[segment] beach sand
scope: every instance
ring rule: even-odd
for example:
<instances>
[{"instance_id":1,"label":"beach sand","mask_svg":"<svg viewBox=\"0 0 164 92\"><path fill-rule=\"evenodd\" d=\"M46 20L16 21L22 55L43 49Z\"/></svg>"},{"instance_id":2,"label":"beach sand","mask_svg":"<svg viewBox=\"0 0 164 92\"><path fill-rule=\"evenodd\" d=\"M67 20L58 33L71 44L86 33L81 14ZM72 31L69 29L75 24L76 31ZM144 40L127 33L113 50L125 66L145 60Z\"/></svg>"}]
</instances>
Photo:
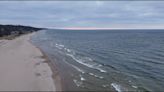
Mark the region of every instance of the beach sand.
<instances>
[{"instance_id":1,"label":"beach sand","mask_svg":"<svg viewBox=\"0 0 164 92\"><path fill-rule=\"evenodd\" d=\"M30 38L34 33L33 34L29 34L18 37L12 40L0 40L0 91L55 91L56 89L54 81L52 77L53 73L51 69L48 64L49 63L45 63L45 59L41 57L43 57L43 53L36 47L29 42Z\"/></svg>"}]
</instances>

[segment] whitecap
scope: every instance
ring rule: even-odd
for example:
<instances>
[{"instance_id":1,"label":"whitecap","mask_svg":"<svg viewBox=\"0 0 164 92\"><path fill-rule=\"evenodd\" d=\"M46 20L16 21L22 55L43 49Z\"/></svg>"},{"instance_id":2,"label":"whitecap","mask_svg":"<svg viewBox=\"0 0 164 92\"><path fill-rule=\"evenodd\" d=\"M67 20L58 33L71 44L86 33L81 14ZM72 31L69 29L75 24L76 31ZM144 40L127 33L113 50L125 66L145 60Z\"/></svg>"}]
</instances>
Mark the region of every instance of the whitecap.
<instances>
[{"instance_id":1,"label":"whitecap","mask_svg":"<svg viewBox=\"0 0 164 92\"><path fill-rule=\"evenodd\" d=\"M72 51L70 49L66 49L66 51L70 53Z\"/></svg>"},{"instance_id":2,"label":"whitecap","mask_svg":"<svg viewBox=\"0 0 164 92\"><path fill-rule=\"evenodd\" d=\"M100 68L97 68L99 71L104 73L108 71L106 71Z\"/></svg>"},{"instance_id":3,"label":"whitecap","mask_svg":"<svg viewBox=\"0 0 164 92\"><path fill-rule=\"evenodd\" d=\"M75 79L73 79L73 81L76 85L76 86L80 87L82 84L83 83Z\"/></svg>"},{"instance_id":4,"label":"whitecap","mask_svg":"<svg viewBox=\"0 0 164 92\"><path fill-rule=\"evenodd\" d=\"M110 85L106 84L101 85L104 87L108 87Z\"/></svg>"},{"instance_id":5,"label":"whitecap","mask_svg":"<svg viewBox=\"0 0 164 92\"><path fill-rule=\"evenodd\" d=\"M78 71L84 74L85 73L84 70L81 69L74 65L70 64L70 65Z\"/></svg>"},{"instance_id":6,"label":"whitecap","mask_svg":"<svg viewBox=\"0 0 164 92\"><path fill-rule=\"evenodd\" d=\"M116 83L111 83L111 86L118 92L122 92L122 88L121 85L120 85Z\"/></svg>"},{"instance_id":7,"label":"whitecap","mask_svg":"<svg viewBox=\"0 0 164 92\"><path fill-rule=\"evenodd\" d=\"M62 49L60 46L56 45L56 46L58 49Z\"/></svg>"},{"instance_id":8,"label":"whitecap","mask_svg":"<svg viewBox=\"0 0 164 92\"><path fill-rule=\"evenodd\" d=\"M108 71L104 71L106 70L100 68L101 65L94 62L93 61L91 58L87 57L79 57L81 58L75 57L75 56L71 54L66 54L71 57L76 61L81 64L87 66L87 67L99 70L99 71L104 73Z\"/></svg>"},{"instance_id":9,"label":"whitecap","mask_svg":"<svg viewBox=\"0 0 164 92\"><path fill-rule=\"evenodd\" d=\"M88 74L97 78L103 79L104 77L96 75L97 74L90 73Z\"/></svg>"},{"instance_id":10,"label":"whitecap","mask_svg":"<svg viewBox=\"0 0 164 92\"><path fill-rule=\"evenodd\" d=\"M88 73L93 76L95 75L92 73Z\"/></svg>"},{"instance_id":11,"label":"whitecap","mask_svg":"<svg viewBox=\"0 0 164 92\"><path fill-rule=\"evenodd\" d=\"M132 85L133 88L139 88L136 86Z\"/></svg>"},{"instance_id":12,"label":"whitecap","mask_svg":"<svg viewBox=\"0 0 164 92\"><path fill-rule=\"evenodd\" d=\"M64 47L64 45L59 44L58 46L62 47L63 49Z\"/></svg>"},{"instance_id":13,"label":"whitecap","mask_svg":"<svg viewBox=\"0 0 164 92\"><path fill-rule=\"evenodd\" d=\"M80 79L81 81L85 81L86 80L83 76L82 78L82 75L80 75Z\"/></svg>"}]
</instances>

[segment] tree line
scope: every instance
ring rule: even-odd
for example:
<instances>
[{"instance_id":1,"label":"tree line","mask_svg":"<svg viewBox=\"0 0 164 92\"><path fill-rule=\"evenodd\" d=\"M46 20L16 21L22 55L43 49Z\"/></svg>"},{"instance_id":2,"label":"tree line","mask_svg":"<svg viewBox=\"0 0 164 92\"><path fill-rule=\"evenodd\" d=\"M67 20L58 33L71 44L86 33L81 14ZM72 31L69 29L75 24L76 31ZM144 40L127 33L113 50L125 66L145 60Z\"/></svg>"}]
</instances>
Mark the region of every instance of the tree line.
<instances>
[{"instance_id":1,"label":"tree line","mask_svg":"<svg viewBox=\"0 0 164 92\"><path fill-rule=\"evenodd\" d=\"M29 33L36 31L38 31L42 29L43 28L37 28L28 26L16 25L0 25L0 37L12 35L19 35Z\"/></svg>"}]
</instances>

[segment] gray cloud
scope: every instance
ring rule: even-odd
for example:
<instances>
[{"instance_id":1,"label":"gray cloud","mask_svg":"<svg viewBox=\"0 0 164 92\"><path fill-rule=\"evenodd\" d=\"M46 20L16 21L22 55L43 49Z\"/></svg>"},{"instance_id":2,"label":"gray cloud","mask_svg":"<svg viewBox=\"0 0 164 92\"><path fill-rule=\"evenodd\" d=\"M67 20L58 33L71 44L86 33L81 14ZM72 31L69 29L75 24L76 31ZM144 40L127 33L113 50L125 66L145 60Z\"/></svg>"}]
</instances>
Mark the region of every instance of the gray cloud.
<instances>
[{"instance_id":1,"label":"gray cloud","mask_svg":"<svg viewBox=\"0 0 164 92\"><path fill-rule=\"evenodd\" d=\"M3 24L20 24L36 26L43 27L109 27L109 25L118 24L152 24L156 25L161 24L159 25L164 24L164 1L157 1L159 2L151 1L75 1L24 1L1 1L0 4L0 23Z\"/></svg>"}]
</instances>

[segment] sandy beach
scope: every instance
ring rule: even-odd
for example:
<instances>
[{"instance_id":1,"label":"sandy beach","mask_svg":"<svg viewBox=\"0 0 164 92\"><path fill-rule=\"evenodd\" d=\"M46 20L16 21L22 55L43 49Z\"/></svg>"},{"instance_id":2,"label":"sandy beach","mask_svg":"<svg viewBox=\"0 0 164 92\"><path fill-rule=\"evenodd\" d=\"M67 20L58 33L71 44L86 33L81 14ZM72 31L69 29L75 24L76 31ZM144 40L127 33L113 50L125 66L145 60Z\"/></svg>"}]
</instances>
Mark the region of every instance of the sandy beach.
<instances>
[{"instance_id":1,"label":"sandy beach","mask_svg":"<svg viewBox=\"0 0 164 92\"><path fill-rule=\"evenodd\" d=\"M55 91L56 89L54 81L52 77L52 71L48 64L46 63L44 58L42 58L43 56L42 52L36 47L29 42L30 38L33 34L27 34L29 35L25 35L15 38L17 39L11 40L0 40L0 91Z\"/></svg>"}]
</instances>

